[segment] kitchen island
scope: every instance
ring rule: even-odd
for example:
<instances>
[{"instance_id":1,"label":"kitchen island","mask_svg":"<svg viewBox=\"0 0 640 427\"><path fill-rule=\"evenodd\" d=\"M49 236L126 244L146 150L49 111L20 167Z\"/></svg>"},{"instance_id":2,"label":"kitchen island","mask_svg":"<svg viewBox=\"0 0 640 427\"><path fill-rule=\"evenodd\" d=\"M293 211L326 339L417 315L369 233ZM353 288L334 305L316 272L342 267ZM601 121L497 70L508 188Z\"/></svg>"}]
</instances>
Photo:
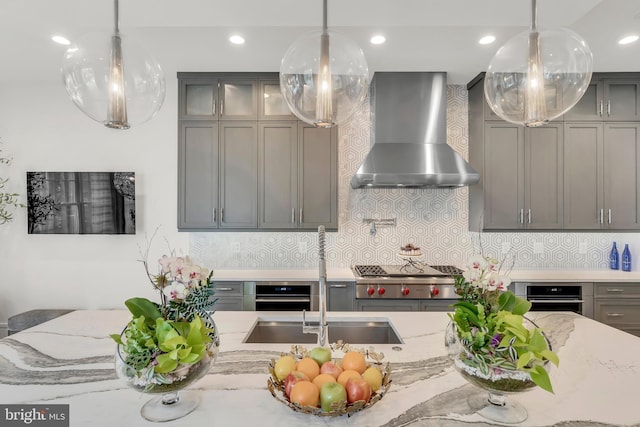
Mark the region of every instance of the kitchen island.
<instances>
[{"instance_id":1,"label":"kitchen island","mask_svg":"<svg viewBox=\"0 0 640 427\"><path fill-rule=\"evenodd\" d=\"M371 408L347 417L316 417L295 412L273 398L267 389L267 362L290 349L288 344L247 344L242 341L257 319L281 320L302 317L297 313L255 312L216 312L214 316L220 335L221 345L218 359L207 376L189 388L201 390L201 404L194 412L181 419L164 424L172 426L323 426L327 425L380 426L424 426L489 425L468 403L470 395L486 393L469 384L452 368L444 348L444 330L448 321L446 314L429 312L411 313L330 313L329 320L350 318L371 319L389 319L403 340L403 344L374 346L391 364L392 385L388 393ZM130 318L128 311L114 310L77 311L0 340L0 404L70 404L70 426L150 426L139 414L140 407L149 397L126 387L116 376L113 366L115 344L107 335L120 331ZM527 408L530 417L521 425L541 426L563 424L574 426L612 425L640 425L640 412L637 406L637 388L640 381L640 338L572 313L538 313L529 313L549 335L561 361L559 368L552 367L550 374L556 395L537 389L508 398L517 400Z\"/></svg>"}]
</instances>

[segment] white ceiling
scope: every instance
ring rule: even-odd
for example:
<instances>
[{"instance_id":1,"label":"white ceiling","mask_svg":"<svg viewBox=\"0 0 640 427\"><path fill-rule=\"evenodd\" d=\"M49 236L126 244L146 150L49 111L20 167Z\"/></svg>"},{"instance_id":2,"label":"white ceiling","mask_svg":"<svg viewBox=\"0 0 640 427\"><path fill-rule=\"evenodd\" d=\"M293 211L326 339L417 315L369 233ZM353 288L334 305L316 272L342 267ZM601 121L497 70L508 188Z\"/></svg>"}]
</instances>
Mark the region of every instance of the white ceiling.
<instances>
[{"instance_id":1,"label":"white ceiling","mask_svg":"<svg viewBox=\"0 0 640 427\"><path fill-rule=\"evenodd\" d=\"M371 71L447 71L450 83L465 84L486 67L497 49L512 36L529 28L531 0L329 0L328 22L331 29L349 35L363 48ZM169 72L180 71L277 71L282 57L290 43L305 32L319 29L322 23L322 0L120 0L120 31L143 44ZM18 80L39 81L60 80L59 70L64 47L50 42L51 35L60 34L72 39L94 30L111 31L113 19L113 0L0 0L0 51L4 60L0 72L0 81L9 82ZM540 28L567 27L579 33L589 44L594 54L595 71L640 71L640 41L632 45L620 46L615 42L622 36L631 33L640 34L640 0L538 0L538 24ZM242 46L232 46L227 42L228 35L238 32L248 41ZM367 41L375 32L387 36L387 44L375 47ZM493 33L498 39L493 45L479 46L476 41L487 33Z\"/></svg>"}]
</instances>

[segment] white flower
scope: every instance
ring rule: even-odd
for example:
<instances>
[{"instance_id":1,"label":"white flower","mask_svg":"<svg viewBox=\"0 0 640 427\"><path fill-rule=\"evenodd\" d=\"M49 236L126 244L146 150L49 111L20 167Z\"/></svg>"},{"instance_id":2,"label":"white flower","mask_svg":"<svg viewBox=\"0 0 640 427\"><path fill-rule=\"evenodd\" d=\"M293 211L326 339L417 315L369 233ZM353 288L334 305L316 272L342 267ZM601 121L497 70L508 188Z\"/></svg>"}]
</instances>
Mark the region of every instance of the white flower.
<instances>
[{"instance_id":1,"label":"white flower","mask_svg":"<svg viewBox=\"0 0 640 427\"><path fill-rule=\"evenodd\" d=\"M187 289L183 283L175 281L173 281L170 285L166 286L162 291L169 300L169 301L176 300L184 300L188 293Z\"/></svg>"}]
</instances>

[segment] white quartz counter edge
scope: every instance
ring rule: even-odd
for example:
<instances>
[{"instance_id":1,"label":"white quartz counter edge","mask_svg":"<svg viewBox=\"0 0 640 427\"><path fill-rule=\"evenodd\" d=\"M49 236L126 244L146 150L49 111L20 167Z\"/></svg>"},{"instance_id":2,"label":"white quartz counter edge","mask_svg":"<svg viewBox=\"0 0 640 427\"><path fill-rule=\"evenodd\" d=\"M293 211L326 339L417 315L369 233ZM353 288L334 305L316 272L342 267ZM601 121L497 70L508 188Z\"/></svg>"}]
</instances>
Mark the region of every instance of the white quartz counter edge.
<instances>
[{"instance_id":1,"label":"white quartz counter edge","mask_svg":"<svg viewBox=\"0 0 640 427\"><path fill-rule=\"evenodd\" d=\"M513 281L550 282L640 282L640 271L625 272L605 269L583 270L576 270L568 269L566 270L512 270L509 275ZM318 279L318 269L284 269L262 270L236 270L214 269L213 279L223 281L305 281ZM349 268L328 268L327 273L327 281L354 281L355 277Z\"/></svg>"}]
</instances>

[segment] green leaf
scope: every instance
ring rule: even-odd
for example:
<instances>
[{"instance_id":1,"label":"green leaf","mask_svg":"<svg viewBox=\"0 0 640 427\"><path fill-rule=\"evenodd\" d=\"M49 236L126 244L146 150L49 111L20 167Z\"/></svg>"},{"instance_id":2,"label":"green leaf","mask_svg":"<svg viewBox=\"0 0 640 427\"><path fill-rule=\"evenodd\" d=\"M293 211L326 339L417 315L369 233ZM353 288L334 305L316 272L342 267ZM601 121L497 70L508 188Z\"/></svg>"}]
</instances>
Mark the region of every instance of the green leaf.
<instances>
[{"instance_id":1,"label":"green leaf","mask_svg":"<svg viewBox=\"0 0 640 427\"><path fill-rule=\"evenodd\" d=\"M529 373L534 383L543 389L551 393L554 393L547 371L543 367L538 365L533 368Z\"/></svg>"},{"instance_id":2,"label":"green leaf","mask_svg":"<svg viewBox=\"0 0 640 427\"><path fill-rule=\"evenodd\" d=\"M559 358L555 353L550 350L547 349L540 352L541 356L548 360L556 366L559 366Z\"/></svg>"},{"instance_id":3,"label":"green leaf","mask_svg":"<svg viewBox=\"0 0 640 427\"><path fill-rule=\"evenodd\" d=\"M517 369L521 369L527 365L534 357L533 353L529 351L524 353L520 355L517 361Z\"/></svg>"},{"instance_id":4,"label":"green leaf","mask_svg":"<svg viewBox=\"0 0 640 427\"><path fill-rule=\"evenodd\" d=\"M529 344L529 350L539 353L548 348L546 340L539 329L535 328L532 333Z\"/></svg>"},{"instance_id":5,"label":"green leaf","mask_svg":"<svg viewBox=\"0 0 640 427\"><path fill-rule=\"evenodd\" d=\"M157 304L145 298L135 297L125 301L125 304L135 319L143 315L146 320L146 322L151 328L155 323L157 319L162 317L162 315Z\"/></svg>"},{"instance_id":6,"label":"green leaf","mask_svg":"<svg viewBox=\"0 0 640 427\"><path fill-rule=\"evenodd\" d=\"M176 368L178 364L176 360L172 359L168 353L164 354L158 355L156 359L158 363L154 368L155 373L165 373L170 372Z\"/></svg>"},{"instance_id":7,"label":"green leaf","mask_svg":"<svg viewBox=\"0 0 640 427\"><path fill-rule=\"evenodd\" d=\"M527 313L530 309L532 304L528 301L523 298L519 297L515 297L516 301L511 311L515 314L519 315L523 315Z\"/></svg>"},{"instance_id":8,"label":"green leaf","mask_svg":"<svg viewBox=\"0 0 640 427\"><path fill-rule=\"evenodd\" d=\"M123 343L121 339L121 335L119 334L110 334L110 336L117 344L122 345L123 345Z\"/></svg>"}]
</instances>

